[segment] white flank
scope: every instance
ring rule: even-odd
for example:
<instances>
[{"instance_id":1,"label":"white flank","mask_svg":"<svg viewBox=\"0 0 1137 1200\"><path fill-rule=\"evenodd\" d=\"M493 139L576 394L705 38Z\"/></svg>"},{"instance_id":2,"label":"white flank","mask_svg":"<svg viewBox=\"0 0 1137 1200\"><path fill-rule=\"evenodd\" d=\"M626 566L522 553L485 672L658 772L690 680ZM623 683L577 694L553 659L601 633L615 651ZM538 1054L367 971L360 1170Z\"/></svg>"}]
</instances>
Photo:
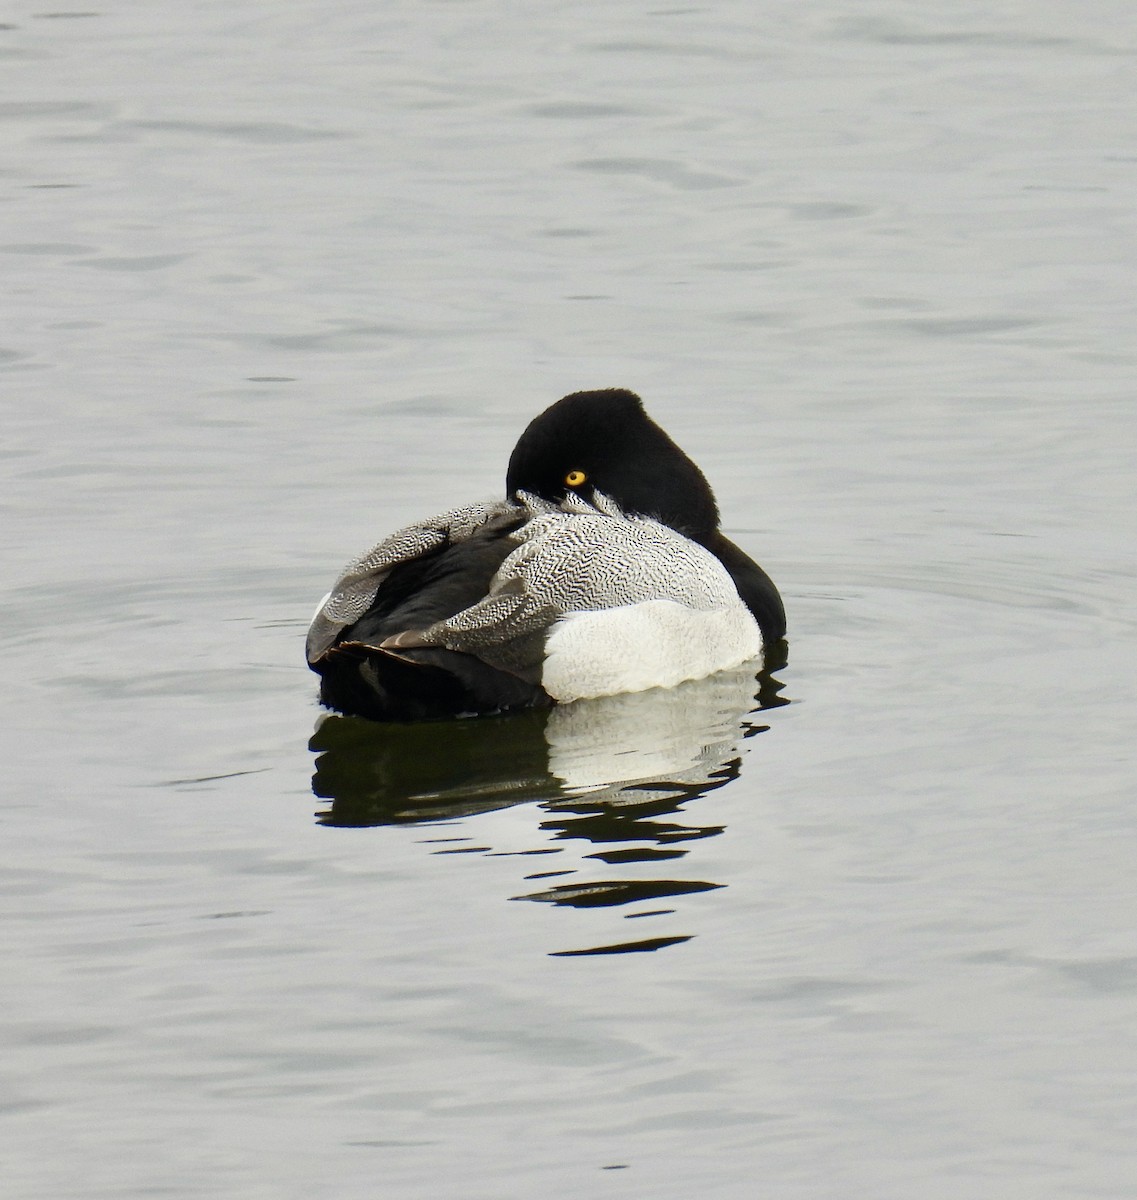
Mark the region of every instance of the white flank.
<instances>
[{"instance_id":1,"label":"white flank","mask_svg":"<svg viewBox=\"0 0 1137 1200\"><path fill-rule=\"evenodd\" d=\"M700 611L670 600L649 600L597 611L569 613L555 623L548 637L541 681L546 691L559 702L668 687L738 665L762 653L762 636L752 615L741 605Z\"/></svg>"}]
</instances>

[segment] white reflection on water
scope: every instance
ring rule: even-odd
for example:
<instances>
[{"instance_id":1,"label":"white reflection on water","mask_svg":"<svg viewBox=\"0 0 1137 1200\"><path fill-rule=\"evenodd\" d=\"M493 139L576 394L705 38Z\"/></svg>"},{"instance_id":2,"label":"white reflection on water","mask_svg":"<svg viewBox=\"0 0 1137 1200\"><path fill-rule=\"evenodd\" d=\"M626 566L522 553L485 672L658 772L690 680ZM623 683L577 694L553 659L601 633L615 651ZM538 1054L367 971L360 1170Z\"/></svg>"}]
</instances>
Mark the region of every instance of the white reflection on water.
<instances>
[{"instance_id":1,"label":"white reflection on water","mask_svg":"<svg viewBox=\"0 0 1137 1200\"><path fill-rule=\"evenodd\" d=\"M613 696L556 707L551 711L545 728L550 770L570 791L600 789L616 783L657 779L707 780L730 753L755 699L755 671L752 663L676 687Z\"/></svg>"}]
</instances>

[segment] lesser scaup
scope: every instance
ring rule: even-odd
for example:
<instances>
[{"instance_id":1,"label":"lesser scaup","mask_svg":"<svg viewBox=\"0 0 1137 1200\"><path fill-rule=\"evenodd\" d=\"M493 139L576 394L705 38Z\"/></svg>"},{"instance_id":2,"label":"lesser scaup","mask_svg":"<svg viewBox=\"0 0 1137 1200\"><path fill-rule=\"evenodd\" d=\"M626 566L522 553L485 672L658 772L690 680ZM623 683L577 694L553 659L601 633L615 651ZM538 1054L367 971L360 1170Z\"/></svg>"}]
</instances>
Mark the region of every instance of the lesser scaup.
<instances>
[{"instance_id":1,"label":"lesser scaup","mask_svg":"<svg viewBox=\"0 0 1137 1200\"><path fill-rule=\"evenodd\" d=\"M334 710L381 720L415 720L490 713L675 685L753 660L786 632L782 600L766 572L721 533L715 497L700 469L645 412L640 397L620 388L567 395L530 422L508 461L506 499L471 505L400 530L348 565L315 614L307 639L307 662L321 677L320 700Z\"/></svg>"}]
</instances>

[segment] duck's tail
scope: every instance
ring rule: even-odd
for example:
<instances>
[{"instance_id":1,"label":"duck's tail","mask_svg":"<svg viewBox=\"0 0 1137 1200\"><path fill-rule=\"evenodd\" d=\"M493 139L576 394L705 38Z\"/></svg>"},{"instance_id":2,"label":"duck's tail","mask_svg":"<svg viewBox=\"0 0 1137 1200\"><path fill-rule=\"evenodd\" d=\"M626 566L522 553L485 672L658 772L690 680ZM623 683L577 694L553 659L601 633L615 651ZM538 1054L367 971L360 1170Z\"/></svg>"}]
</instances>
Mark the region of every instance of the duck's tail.
<instances>
[{"instance_id":1,"label":"duck's tail","mask_svg":"<svg viewBox=\"0 0 1137 1200\"><path fill-rule=\"evenodd\" d=\"M484 663L474 656L436 647L410 647L393 650L348 640L329 649L313 667L321 676L320 701L339 712L380 721L406 721L433 720L551 706L552 701L542 687Z\"/></svg>"}]
</instances>

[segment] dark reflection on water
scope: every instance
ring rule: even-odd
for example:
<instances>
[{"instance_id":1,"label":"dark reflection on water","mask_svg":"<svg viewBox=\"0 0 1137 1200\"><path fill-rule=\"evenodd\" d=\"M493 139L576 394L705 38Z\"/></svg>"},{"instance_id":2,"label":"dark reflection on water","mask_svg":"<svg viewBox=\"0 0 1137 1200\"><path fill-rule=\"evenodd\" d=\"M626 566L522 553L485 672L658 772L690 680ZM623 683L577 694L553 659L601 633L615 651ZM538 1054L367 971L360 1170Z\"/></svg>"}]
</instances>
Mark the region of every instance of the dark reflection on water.
<instances>
[{"instance_id":1,"label":"dark reflection on water","mask_svg":"<svg viewBox=\"0 0 1137 1200\"><path fill-rule=\"evenodd\" d=\"M332 715L321 722L309 744L318 754L313 784L315 796L331 800L331 807L316 817L322 825L358 827L449 820L549 797L558 787L550 773L544 729L547 713L534 711L512 716L435 723L384 724Z\"/></svg>"},{"instance_id":2,"label":"dark reflection on water","mask_svg":"<svg viewBox=\"0 0 1137 1200\"><path fill-rule=\"evenodd\" d=\"M599 878L580 879L578 868L537 871L524 877L530 881L577 877L511 897L571 909L597 909L649 904L653 907L623 914L630 918L674 913L658 902L722 888L726 884L690 878L643 877L644 865L674 866L690 852L687 844L722 834L723 825L694 823L685 808L736 779L742 768L741 741L769 728L753 719L754 714L788 704L774 675L787 661L783 643L756 677L751 667L663 690L611 697L506 717L400 725L329 715L316 729L309 746L318 753L312 791L331 805L316 815L319 824L342 827L451 822L523 804L534 804L542 816L533 833L541 842L531 849L501 851L461 836L428 839L436 854L556 855L574 841L598 847L582 858L608 870ZM637 940L555 953L559 955L604 954L654 950L689 940L690 934Z\"/></svg>"},{"instance_id":3,"label":"dark reflection on water","mask_svg":"<svg viewBox=\"0 0 1137 1200\"><path fill-rule=\"evenodd\" d=\"M547 891L533 893L516 899L539 900L582 908L609 906L650 899L711 890L724 885L700 882L672 880L638 880L621 883L617 882L559 885Z\"/></svg>"}]
</instances>

